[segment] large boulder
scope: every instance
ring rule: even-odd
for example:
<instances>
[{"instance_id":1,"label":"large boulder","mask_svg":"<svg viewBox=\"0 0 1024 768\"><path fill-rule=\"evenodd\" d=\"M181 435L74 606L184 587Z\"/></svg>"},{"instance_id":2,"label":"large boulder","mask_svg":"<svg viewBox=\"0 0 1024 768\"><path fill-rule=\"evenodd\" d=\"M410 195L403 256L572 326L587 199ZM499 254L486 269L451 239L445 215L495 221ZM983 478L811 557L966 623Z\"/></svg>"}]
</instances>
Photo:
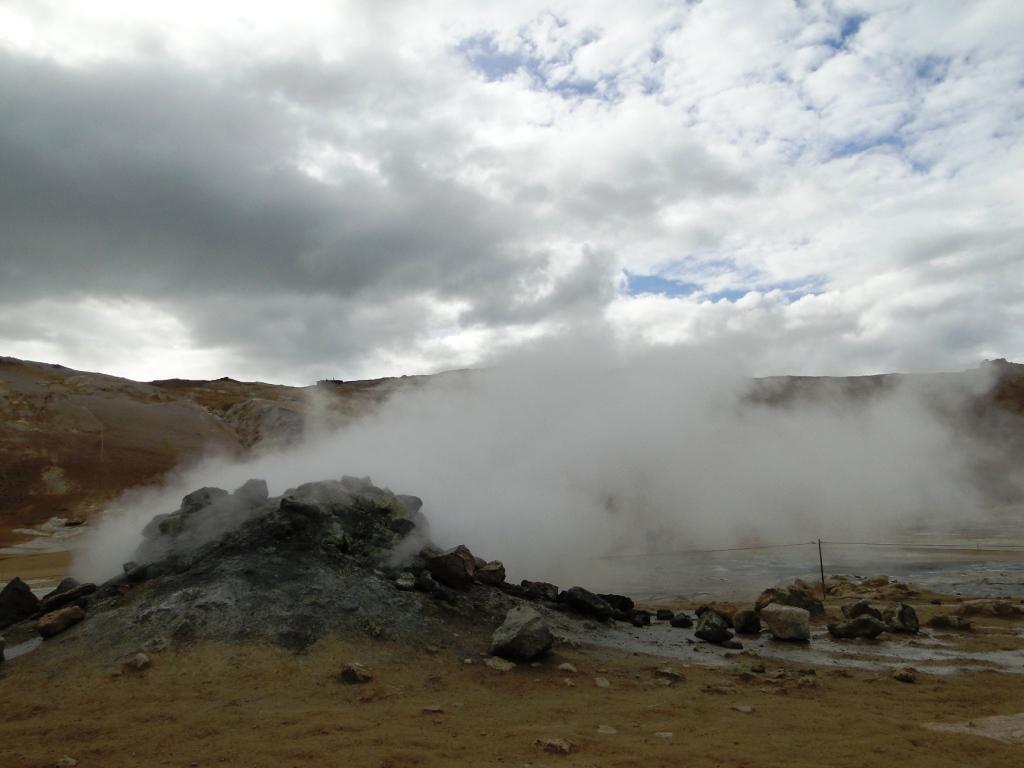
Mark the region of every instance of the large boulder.
<instances>
[{"instance_id":1,"label":"large boulder","mask_svg":"<svg viewBox=\"0 0 1024 768\"><path fill-rule=\"evenodd\" d=\"M720 644L731 640L733 636L723 616L715 610L706 610L700 614L694 634L699 638L713 644Z\"/></svg>"},{"instance_id":2,"label":"large boulder","mask_svg":"<svg viewBox=\"0 0 1024 768\"><path fill-rule=\"evenodd\" d=\"M759 612L771 603L787 606L797 607L805 610L812 615L818 616L824 614L824 605L820 599L816 597L812 588L804 582L798 580L791 585L783 587L775 587L764 590L755 603L755 609Z\"/></svg>"},{"instance_id":3,"label":"large boulder","mask_svg":"<svg viewBox=\"0 0 1024 768\"><path fill-rule=\"evenodd\" d=\"M886 625L879 619L867 614L861 614L855 618L842 622L834 622L827 625L828 632L834 637L841 639L866 638L872 640L886 630Z\"/></svg>"},{"instance_id":4,"label":"large boulder","mask_svg":"<svg viewBox=\"0 0 1024 768\"><path fill-rule=\"evenodd\" d=\"M453 548L436 555L426 558L426 564L427 568L436 581L444 585L456 588L466 587L475 580L477 567L475 558L467 547L463 545L459 545Z\"/></svg>"},{"instance_id":5,"label":"large boulder","mask_svg":"<svg viewBox=\"0 0 1024 768\"><path fill-rule=\"evenodd\" d=\"M882 620L889 631L895 633L916 634L919 630L919 621L915 609L909 605L904 603L900 603L893 608L887 609L883 612Z\"/></svg>"},{"instance_id":6,"label":"large boulder","mask_svg":"<svg viewBox=\"0 0 1024 768\"><path fill-rule=\"evenodd\" d=\"M546 653L553 645L553 636L548 625L537 611L525 606L518 606L509 610L503 622L494 633L490 650L491 654L517 661L530 661Z\"/></svg>"},{"instance_id":7,"label":"large boulder","mask_svg":"<svg viewBox=\"0 0 1024 768\"><path fill-rule=\"evenodd\" d=\"M805 609L793 606L770 603L760 610L760 619L775 639L789 641L806 641L810 639L810 612Z\"/></svg>"},{"instance_id":8,"label":"large boulder","mask_svg":"<svg viewBox=\"0 0 1024 768\"><path fill-rule=\"evenodd\" d=\"M86 618L84 610L78 606L70 606L47 614L40 619L37 626L39 634L45 638L49 638L61 633Z\"/></svg>"},{"instance_id":9,"label":"large boulder","mask_svg":"<svg viewBox=\"0 0 1024 768\"><path fill-rule=\"evenodd\" d=\"M597 595L579 586L575 586L566 591L562 598L563 602L578 613L603 621L613 617L615 612L612 606L606 601Z\"/></svg>"},{"instance_id":10,"label":"large boulder","mask_svg":"<svg viewBox=\"0 0 1024 768\"><path fill-rule=\"evenodd\" d=\"M39 612L39 600L25 582L15 576L0 592L0 629L23 620Z\"/></svg>"}]
</instances>

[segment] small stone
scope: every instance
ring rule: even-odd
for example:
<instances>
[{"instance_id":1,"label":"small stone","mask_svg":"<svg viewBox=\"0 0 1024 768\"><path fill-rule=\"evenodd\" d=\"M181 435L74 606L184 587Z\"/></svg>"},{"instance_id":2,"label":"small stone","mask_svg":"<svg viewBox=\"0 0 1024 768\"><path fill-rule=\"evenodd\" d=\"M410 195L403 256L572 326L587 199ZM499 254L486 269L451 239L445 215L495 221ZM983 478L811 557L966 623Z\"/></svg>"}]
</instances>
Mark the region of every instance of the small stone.
<instances>
[{"instance_id":1,"label":"small stone","mask_svg":"<svg viewBox=\"0 0 1024 768\"><path fill-rule=\"evenodd\" d=\"M516 663L496 656L490 656L484 662L487 667L500 672L506 672L510 671L516 667Z\"/></svg>"},{"instance_id":2,"label":"small stone","mask_svg":"<svg viewBox=\"0 0 1024 768\"><path fill-rule=\"evenodd\" d=\"M610 688L610 683L607 678L603 677L595 677L594 679L595 685L599 688L605 689Z\"/></svg>"},{"instance_id":3,"label":"small stone","mask_svg":"<svg viewBox=\"0 0 1024 768\"><path fill-rule=\"evenodd\" d=\"M662 732L654 732L654 736L658 738L669 740L673 738L673 732Z\"/></svg>"},{"instance_id":4,"label":"small stone","mask_svg":"<svg viewBox=\"0 0 1024 768\"><path fill-rule=\"evenodd\" d=\"M613 735L617 734L617 730L613 727L608 725L600 725L596 728L598 733L604 735Z\"/></svg>"},{"instance_id":5,"label":"small stone","mask_svg":"<svg viewBox=\"0 0 1024 768\"><path fill-rule=\"evenodd\" d=\"M676 670L670 667L658 668L655 672L656 677L664 678L671 681L680 681L684 679L682 674Z\"/></svg>"},{"instance_id":6,"label":"small stone","mask_svg":"<svg viewBox=\"0 0 1024 768\"><path fill-rule=\"evenodd\" d=\"M141 652L136 654L124 663L123 667L128 671L143 671L151 665L151 660L149 656Z\"/></svg>"},{"instance_id":7,"label":"small stone","mask_svg":"<svg viewBox=\"0 0 1024 768\"><path fill-rule=\"evenodd\" d=\"M753 706L745 705L734 705L730 708L737 712L745 714L751 714L754 710Z\"/></svg>"},{"instance_id":8,"label":"small stone","mask_svg":"<svg viewBox=\"0 0 1024 768\"><path fill-rule=\"evenodd\" d=\"M949 614L940 614L932 617L928 622L929 626L935 629L940 629L962 631L972 631L972 622L960 616Z\"/></svg>"},{"instance_id":9,"label":"small stone","mask_svg":"<svg viewBox=\"0 0 1024 768\"><path fill-rule=\"evenodd\" d=\"M750 672L757 674L761 674L765 673L766 669L765 665L762 663L754 663L750 668Z\"/></svg>"},{"instance_id":10,"label":"small stone","mask_svg":"<svg viewBox=\"0 0 1024 768\"><path fill-rule=\"evenodd\" d=\"M896 670L892 675L895 680L905 683L915 683L917 679L917 672L914 668L908 667L907 667Z\"/></svg>"},{"instance_id":11,"label":"small stone","mask_svg":"<svg viewBox=\"0 0 1024 768\"><path fill-rule=\"evenodd\" d=\"M564 672L568 672L574 674L578 672L577 668L572 664L568 662L564 662L558 665L557 669Z\"/></svg>"},{"instance_id":12,"label":"small stone","mask_svg":"<svg viewBox=\"0 0 1024 768\"><path fill-rule=\"evenodd\" d=\"M69 756L65 755L58 760L54 764L55 768L73 768L78 765L78 760Z\"/></svg>"},{"instance_id":13,"label":"small stone","mask_svg":"<svg viewBox=\"0 0 1024 768\"><path fill-rule=\"evenodd\" d=\"M345 665L338 676L339 680L346 684L362 684L370 682L373 678L368 669L362 664L353 662Z\"/></svg>"},{"instance_id":14,"label":"small stone","mask_svg":"<svg viewBox=\"0 0 1024 768\"><path fill-rule=\"evenodd\" d=\"M434 715L441 714L445 713L443 707L439 706L427 706L422 709L422 714Z\"/></svg>"},{"instance_id":15,"label":"small stone","mask_svg":"<svg viewBox=\"0 0 1024 768\"><path fill-rule=\"evenodd\" d=\"M815 678L810 676L801 676L798 680L798 687L807 689L808 688L817 688L817 682Z\"/></svg>"},{"instance_id":16,"label":"small stone","mask_svg":"<svg viewBox=\"0 0 1024 768\"><path fill-rule=\"evenodd\" d=\"M535 743L547 752L557 754L570 754L578 751L578 747L573 742L563 739L538 739Z\"/></svg>"},{"instance_id":17,"label":"small stone","mask_svg":"<svg viewBox=\"0 0 1024 768\"><path fill-rule=\"evenodd\" d=\"M662 608L656 610L656 618L661 621L671 621L674 617L675 613L671 610Z\"/></svg>"},{"instance_id":18,"label":"small stone","mask_svg":"<svg viewBox=\"0 0 1024 768\"><path fill-rule=\"evenodd\" d=\"M396 588L403 591L410 591L415 589L417 585L417 582L415 574L408 572L402 572L396 576L394 583Z\"/></svg>"},{"instance_id":19,"label":"small stone","mask_svg":"<svg viewBox=\"0 0 1024 768\"><path fill-rule=\"evenodd\" d=\"M671 627L678 628L689 628L693 626L693 618L684 613L678 613L669 621Z\"/></svg>"}]
</instances>

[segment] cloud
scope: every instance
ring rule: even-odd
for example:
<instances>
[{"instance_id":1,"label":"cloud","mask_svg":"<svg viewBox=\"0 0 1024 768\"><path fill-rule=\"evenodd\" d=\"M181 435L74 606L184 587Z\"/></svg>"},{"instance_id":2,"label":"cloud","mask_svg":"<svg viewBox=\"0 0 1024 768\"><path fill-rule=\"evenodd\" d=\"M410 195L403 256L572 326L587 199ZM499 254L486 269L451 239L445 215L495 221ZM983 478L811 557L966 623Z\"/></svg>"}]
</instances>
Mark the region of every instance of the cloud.
<instances>
[{"instance_id":1,"label":"cloud","mask_svg":"<svg viewBox=\"0 0 1024 768\"><path fill-rule=\"evenodd\" d=\"M561 9L538 2L486 7L471 3L300 3L286 15L271 4L166 5L99 2L72 9L50 2L6 4L0 16L0 228L2 232L0 347L37 350L79 365L152 376L224 374L305 382L327 370L346 378L475 365L498 349L586 326L635 343L713 343L753 329L762 343L753 351L766 368L808 373L970 365L983 355L1023 357L1024 233L1017 223L1024 180L1024 67L1014 34L1024 11L1014 2L781 2L600 4ZM142 307L172 320L190 355L173 354L156 336L139 355L127 309L122 331L104 319L108 308ZM634 296L622 286L624 272L702 288L678 295ZM36 346L26 346L23 317L42 301L62 310L32 317ZM78 320L73 335L57 324L72 313Z\"/></svg>"}]
</instances>

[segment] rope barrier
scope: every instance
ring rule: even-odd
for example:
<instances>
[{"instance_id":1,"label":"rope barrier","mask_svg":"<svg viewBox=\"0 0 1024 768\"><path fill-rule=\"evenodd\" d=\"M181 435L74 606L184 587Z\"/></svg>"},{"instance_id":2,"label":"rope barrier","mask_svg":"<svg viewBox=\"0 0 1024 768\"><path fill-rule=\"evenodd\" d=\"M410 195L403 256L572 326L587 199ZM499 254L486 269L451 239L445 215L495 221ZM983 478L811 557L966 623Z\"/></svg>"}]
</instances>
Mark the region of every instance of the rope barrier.
<instances>
[{"instance_id":1,"label":"rope barrier","mask_svg":"<svg viewBox=\"0 0 1024 768\"><path fill-rule=\"evenodd\" d=\"M704 554L788 548L811 546L848 546L881 547L908 549L935 549L947 551L980 552L1010 552L1017 553L1024 552L1024 545L1008 544L977 544L973 546L964 546L958 543L866 542L831 541L822 539L814 541L702 549L696 548L651 552L606 555L598 559L608 560L612 559L691 554Z\"/></svg>"}]
</instances>

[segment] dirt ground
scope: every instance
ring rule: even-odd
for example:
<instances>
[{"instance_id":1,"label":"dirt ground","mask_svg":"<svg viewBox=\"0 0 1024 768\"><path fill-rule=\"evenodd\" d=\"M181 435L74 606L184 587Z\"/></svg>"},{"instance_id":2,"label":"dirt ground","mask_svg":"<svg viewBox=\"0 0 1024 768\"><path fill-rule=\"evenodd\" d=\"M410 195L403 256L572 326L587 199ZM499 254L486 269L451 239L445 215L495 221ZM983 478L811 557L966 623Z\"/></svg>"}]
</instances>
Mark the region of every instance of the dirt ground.
<instances>
[{"instance_id":1,"label":"dirt ground","mask_svg":"<svg viewBox=\"0 0 1024 768\"><path fill-rule=\"evenodd\" d=\"M152 655L152 666L141 672L123 672L115 660L97 660L76 649L73 629L58 643L0 665L0 764L7 768L38 768L70 755L83 768L133 766L380 766L508 765L687 766L1014 766L1024 762L1024 748L969 734L932 732L925 723L958 723L991 715L1014 715L1024 710L1024 679L1005 673L967 673L945 678L921 675L915 684L899 683L887 674L804 669L767 660L763 674L749 671L759 660L741 655L730 670L713 670L602 649L561 647L540 666L521 665L506 673L485 666L472 637L439 639L435 647L413 648L386 641L324 641L301 655L270 647L205 644ZM351 660L369 667L374 680L362 685L342 684L335 676ZM551 754L536 742L563 738L575 746L572 755ZM667 666L684 677L674 682L657 674ZM577 673L557 669L563 661L575 665ZM605 677L610 687L597 687L595 677Z\"/></svg>"},{"instance_id":2,"label":"dirt ground","mask_svg":"<svg viewBox=\"0 0 1024 768\"><path fill-rule=\"evenodd\" d=\"M0 768L42 768L70 755L82 768L131 766L280 768L290 766L586 766L907 766L1014 766L1024 764L1024 743L1005 743L967 732L935 732L927 724L961 725L1024 712L1024 675L974 671L941 678L921 670L916 683L898 683L889 673L817 668L739 653L727 669L711 669L662 658L593 647L559 644L543 663L502 673L483 664L490 627L475 630L432 639L419 648L370 638L326 640L301 655L270 646L203 643L151 654L152 665L142 672L124 671L119 659L101 657L80 646L74 628L29 654L0 663ZM1020 623L986 618L980 631L963 637L964 651L1009 650L1024 653ZM67 566L67 552L0 559L0 582L13 576L57 579ZM355 660L368 666L374 679L363 685L346 685L336 679L341 667ZM548 753L538 741L563 738L574 746L571 754ZM950 605L920 607L923 618ZM675 681L658 672L666 667L682 675ZM596 677L606 678L609 687L598 687ZM577 672L558 669L567 661Z\"/></svg>"}]
</instances>

